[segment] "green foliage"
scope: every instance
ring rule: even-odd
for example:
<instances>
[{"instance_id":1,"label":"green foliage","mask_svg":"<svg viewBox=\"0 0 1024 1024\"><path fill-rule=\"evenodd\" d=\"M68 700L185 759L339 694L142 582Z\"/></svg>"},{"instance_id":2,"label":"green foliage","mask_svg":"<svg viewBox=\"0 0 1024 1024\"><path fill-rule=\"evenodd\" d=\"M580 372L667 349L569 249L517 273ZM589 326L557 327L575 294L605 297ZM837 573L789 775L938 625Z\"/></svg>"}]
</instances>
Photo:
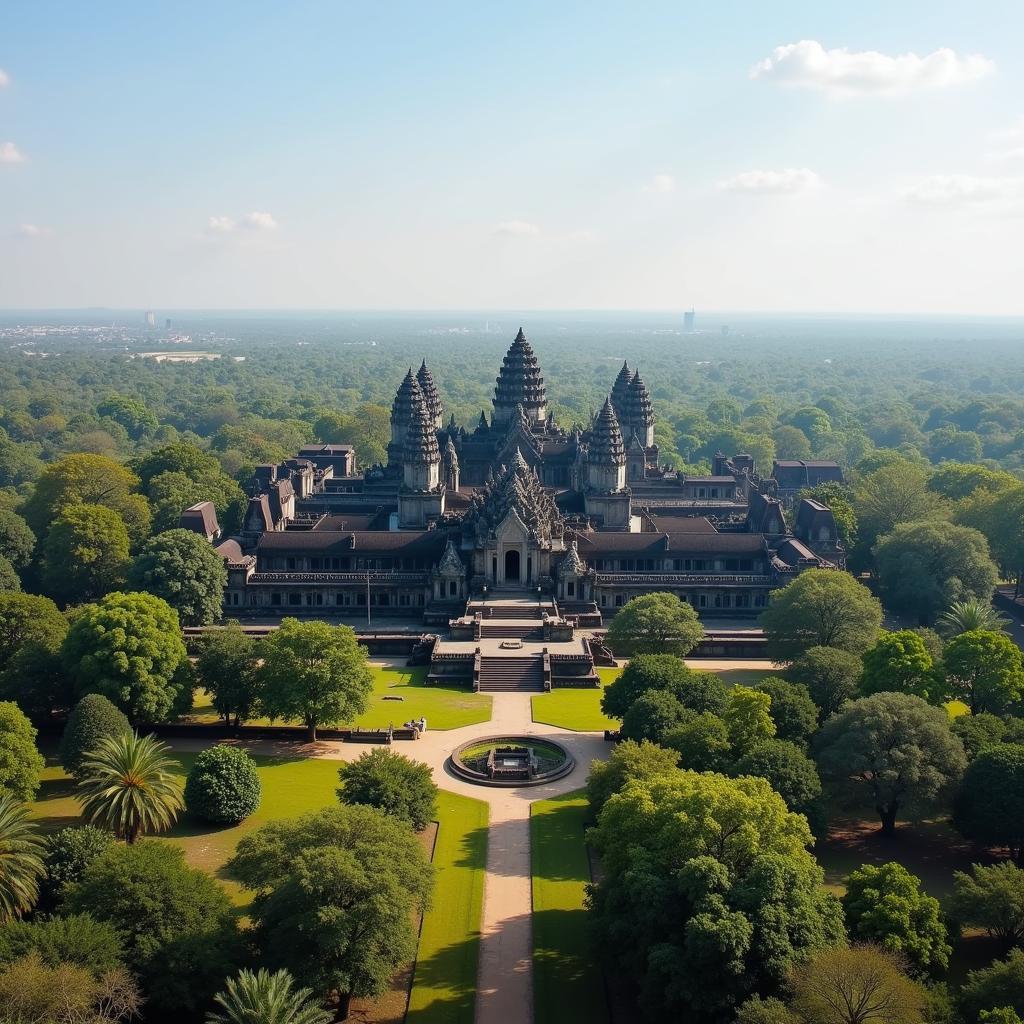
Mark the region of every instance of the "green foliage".
<instances>
[{"instance_id":1,"label":"green foliage","mask_svg":"<svg viewBox=\"0 0 1024 1024\"><path fill-rule=\"evenodd\" d=\"M998 578L998 570L990 557L986 538L977 530L947 522L904 523L881 538L873 550L883 602L892 610L916 615L922 624L930 623L954 602L966 600L990 600Z\"/></svg>"},{"instance_id":2,"label":"green foliage","mask_svg":"<svg viewBox=\"0 0 1024 1024\"><path fill-rule=\"evenodd\" d=\"M770 695L762 691L738 685L729 691L725 708L722 716L727 728L730 745L736 754L743 755L754 747L774 737L776 732L776 727L769 712L771 701Z\"/></svg>"},{"instance_id":3,"label":"green foliage","mask_svg":"<svg viewBox=\"0 0 1024 1024\"><path fill-rule=\"evenodd\" d=\"M182 529L172 529L148 540L133 561L128 571L128 585L135 590L143 590L163 599L178 612L181 623L188 626L207 625L220 617L227 572L224 560L204 538L195 532Z\"/></svg>"},{"instance_id":4,"label":"green foliage","mask_svg":"<svg viewBox=\"0 0 1024 1024\"><path fill-rule=\"evenodd\" d=\"M982 1011L978 1016L979 1024L1024 1024L1020 1016L1010 1007L1000 1007L995 1009Z\"/></svg>"},{"instance_id":5,"label":"green foliage","mask_svg":"<svg viewBox=\"0 0 1024 1024\"><path fill-rule=\"evenodd\" d=\"M60 644L68 629L67 621L51 599L37 595L14 593L0 593L0 667L6 666L21 649L28 645L39 644L48 646Z\"/></svg>"},{"instance_id":6,"label":"green foliage","mask_svg":"<svg viewBox=\"0 0 1024 1024\"><path fill-rule=\"evenodd\" d=\"M317 1007L312 1001L310 989L294 988L294 979L285 969L271 973L263 967L254 973L244 968L236 977L226 979L226 989L215 996L218 1012L207 1012L206 1024L330 1024L335 1019L333 1014Z\"/></svg>"},{"instance_id":7,"label":"green foliage","mask_svg":"<svg viewBox=\"0 0 1024 1024\"><path fill-rule=\"evenodd\" d=\"M990 866L973 864L970 873L954 872L954 892L951 909L956 920L964 926L982 928L991 936L1008 946L1020 944L1024 939L1024 870L1012 862L1005 862Z\"/></svg>"},{"instance_id":8,"label":"green foliage","mask_svg":"<svg viewBox=\"0 0 1024 1024\"><path fill-rule=\"evenodd\" d=\"M21 581L14 567L6 557L0 554L0 592L20 592L21 588Z\"/></svg>"},{"instance_id":9,"label":"green foliage","mask_svg":"<svg viewBox=\"0 0 1024 1024\"><path fill-rule=\"evenodd\" d=\"M793 683L805 686L819 711L819 720L823 720L838 710L857 695L862 668L862 661L857 655L846 651L827 647L812 647L790 664L784 676Z\"/></svg>"},{"instance_id":10,"label":"green foliage","mask_svg":"<svg viewBox=\"0 0 1024 1024\"><path fill-rule=\"evenodd\" d=\"M732 764L733 754L727 725L721 718L708 712L697 714L689 711L682 723L668 730L661 739L661 744L678 754L678 762L681 767L697 771L726 771Z\"/></svg>"},{"instance_id":11,"label":"green foliage","mask_svg":"<svg viewBox=\"0 0 1024 1024\"><path fill-rule=\"evenodd\" d=\"M999 744L1006 734L1007 727L1003 720L992 714L983 712L973 715L961 715L952 721L951 730L962 741L968 761L972 761L982 750Z\"/></svg>"},{"instance_id":12,"label":"green foliage","mask_svg":"<svg viewBox=\"0 0 1024 1024\"><path fill-rule=\"evenodd\" d=\"M190 815L213 824L226 825L238 824L258 809L262 793L262 787L255 763L250 755L242 748L219 745L200 752L188 774L184 791L185 807Z\"/></svg>"},{"instance_id":13,"label":"green foliage","mask_svg":"<svg viewBox=\"0 0 1024 1024\"><path fill-rule=\"evenodd\" d=\"M989 491L995 491L1020 482L1011 474L976 464L947 461L938 466L930 474L927 485L929 489L950 500L956 501L968 497L980 488Z\"/></svg>"},{"instance_id":14,"label":"green foliage","mask_svg":"<svg viewBox=\"0 0 1024 1024\"><path fill-rule=\"evenodd\" d=\"M591 890L591 904L601 952L607 963L638 987L642 1009L653 1019L717 1019L755 992L777 992L790 970L816 949L841 941L843 933L839 903L822 888L822 872L806 849L812 839L805 819L791 812L763 778L732 778L680 770L672 774L628 781L622 790L608 799L590 836L604 866L604 876Z\"/></svg>"},{"instance_id":15,"label":"green foliage","mask_svg":"<svg viewBox=\"0 0 1024 1024\"><path fill-rule=\"evenodd\" d=\"M143 436L155 432L159 425L157 418L142 402L137 399L123 395L111 394L97 408L98 415L109 417L122 426L132 438L137 440Z\"/></svg>"},{"instance_id":16,"label":"green foliage","mask_svg":"<svg viewBox=\"0 0 1024 1024\"><path fill-rule=\"evenodd\" d=\"M149 736L139 737L130 733L101 739L95 749L87 753L81 765L77 792L84 818L91 823L104 825L130 845L145 833L164 831L172 826L183 806L181 786L173 772L175 764L167 755L168 747Z\"/></svg>"},{"instance_id":17,"label":"green foliage","mask_svg":"<svg viewBox=\"0 0 1024 1024\"><path fill-rule=\"evenodd\" d=\"M62 963L84 968L97 977L108 971L122 966L124 957L121 939L115 928L108 922L100 922L85 914L73 914L65 916L37 918L31 922L11 921L0 928L0 965L19 960L35 952L48 967L55 967Z\"/></svg>"},{"instance_id":18,"label":"green foliage","mask_svg":"<svg viewBox=\"0 0 1024 1024\"><path fill-rule=\"evenodd\" d=\"M886 632L881 635L875 645L862 656L863 669L860 686L864 696L881 692L898 692L909 693L936 704L946 696L942 678L935 672L932 659L921 636L909 629L895 632Z\"/></svg>"},{"instance_id":19,"label":"green foliage","mask_svg":"<svg viewBox=\"0 0 1024 1024\"><path fill-rule=\"evenodd\" d=\"M771 594L768 606L759 619L765 631L770 658L778 662L792 661L816 646L835 648L859 655L874 644L881 624L882 614L881 606L868 589L847 573L836 570L811 569L803 572L794 580Z\"/></svg>"},{"instance_id":20,"label":"green foliage","mask_svg":"<svg viewBox=\"0 0 1024 1024\"><path fill-rule=\"evenodd\" d=\"M88 694L75 705L66 723L59 750L60 759L66 771L80 781L82 777L82 766L88 754L95 750L103 739L130 734L131 726L126 716L105 697L100 694Z\"/></svg>"},{"instance_id":21,"label":"green foliage","mask_svg":"<svg viewBox=\"0 0 1024 1024\"><path fill-rule=\"evenodd\" d=\"M969 599L952 603L947 611L941 615L937 621L937 628L945 637L953 637L966 632L977 630L996 632L1006 632L1010 621L995 609L988 600Z\"/></svg>"},{"instance_id":22,"label":"green foliage","mask_svg":"<svg viewBox=\"0 0 1024 1024\"><path fill-rule=\"evenodd\" d=\"M285 821L272 822L241 840L228 868L245 887L257 893L251 910L262 961L271 968L287 968L299 982L322 996L336 990L346 996L378 995L387 988L395 971L415 955L414 914L428 907L434 875L419 841L408 825L372 807L344 805ZM316 928L307 927L311 918L319 921Z\"/></svg>"},{"instance_id":23,"label":"green foliage","mask_svg":"<svg viewBox=\"0 0 1024 1024\"><path fill-rule=\"evenodd\" d=\"M45 872L40 888L39 909L52 911L62 899L68 887L78 882L87 867L95 860L104 854L114 841L113 834L90 825L66 827L46 837L44 858Z\"/></svg>"},{"instance_id":24,"label":"green foliage","mask_svg":"<svg viewBox=\"0 0 1024 1024\"><path fill-rule=\"evenodd\" d=\"M34 825L28 821L27 809L6 794L0 794L0 924L31 910L38 898L40 877L44 874L43 844Z\"/></svg>"},{"instance_id":25,"label":"green foliage","mask_svg":"<svg viewBox=\"0 0 1024 1024\"><path fill-rule=\"evenodd\" d=\"M629 657L642 654L673 654L682 658L695 648L703 638L703 629L692 606L671 593L652 593L629 600L617 613L609 626L606 639L618 657Z\"/></svg>"},{"instance_id":26,"label":"green foliage","mask_svg":"<svg viewBox=\"0 0 1024 1024\"><path fill-rule=\"evenodd\" d=\"M903 461L876 469L862 476L856 481L853 491L853 502L859 525L859 541L864 550L871 550L879 538L891 533L900 525L942 519L948 514L948 506L944 499L928 488L928 471L925 466Z\"/></svg>"},{"instance_id":27,"label":"green foliage","mask_svg":"<svg viewBox=\"0 0 1024 1024\"><path fill-rule=\"evenodd\" d=\"M954 804L953 825L966 838L985 845L1009 847L1012 856L1019 862L1024 856L1024 744L1003 743L980 751L968 767Z\"/></svg>"},{"instance_id":28,"label":"green foliage","mask_svg":"<svg viewBox=\"0 0 1024 1024\"><path fill-rule=\"evenodd\" d=\"M1004 960L994 962L986 968L969 972L966 981L960 989L958 1004L963 1020L968 1024L981 1024L984 1012L996 1009L1010 1009L1019 1016L1024 1015L1024 950L1014 948Z\"/></svg>"},{"instance_id":29,"label":"green foliage","mask_svg":"<svg viewBox=\"0 0 1024 1024\"><path fill-rule=\"evenodd\" d=\"M0 706L0 793L21 801L31 801L39 789L41 774L46 762L35 746L36 731L20 708L13 702L1 701Z\"/></svg>"},{"instance_id":30,"label":"green foliage","mask_svg":"<svg viewBox=\"0 0 1024 1024\"><path fill-rule=\"evenodd\" d=\"M679 701L674 694L666 690L651 690L636 699L623 717L621 735L627 739L660 743L665 736L686 722L692 714Z\"/></svg>"},{"instance_id":31,"label":"green foliage","mask_svg":"<svg viewBox=\"0 0 1024 1024\"><path fill-rule=\"evenodd\" d=\"M1017 482L995 491L980 489L959 504L955 518L962 524L979 530L988 540L991 555L1007 578L1019 578L1024 564L1024 485ZM986 599L991 595L984 595L982 599Z\"/></svg>"},{"instance_id":32,"label":"green foliage","mask_svg":"<svg viewBox=\"0 0 1024 1024\"><path fill-rule=\"evenodd\" d=\"M944 650L944 662L947 674L947 682L953 695L967 704L973 714L981 712L1000 714L1024 695L1024 656L1018 646L1003 633L978 630L963 633L951 639Z\"/></svg>"},{"instance_id":33,"label":"green foliage","mask_svg":"<svg viewBox=\"0 0 1024 1024\"><path fill-rule=\"evenodd\" d=\"M186 866L183 850L173 845L147 840L130 845L116 844L86 869L80 882L67 893L64 911L90 914L94 919L110 923L122 935L126 964L139 975L149 1001L154 1007L181 1013L204 1005L222 983L224 976L235 969L236 931L232 906L224 888L205 872Z\"/></svg>"},{"instance_id":34,"label":"green foliage","mask_svg":"<svg viewBox=\"0 0 1024 1024\"><path fill-rule=\"evenodd\" d=\"M771 997L764 999L756 995L748 999L738 1008L734 1024L798 1024L797 1019L781 999Z\"/></svg>"},{"instance_id":35,"label":"green foliage","mask_svg":"<svg viewBox=\"0 0 1024 1024\"><path fill-rule=\"evenodd\" d=\"M331 626L322 622L305 622L287 618L262 643L263 664L259 671L262 707L269 716L299 719L305 723L311 741L315 740L317 725L350 721L366 710L373 679L367 667L367 650L358 644L353 630L347 626Z\"/></svg>"},{"instance_id":36,"label":"green foliage","mask_svg":"<svg viewBox=\"0 0 1024 1024\"><path fill-rule=\"evenodd\" d=\"M0 698L14 700L35 721L46 722L56 713L68 711L74 702L73 688L64 670L59 647L67 628L66 621L61 619L61 627L55 634L53 643L30 643L21 648L0 672Z\"/></svg>"},{"instance_id":37,"label":"green foliage","mask_svg":"<svg viewBox=\"0 0 1024 1024\"><path fill-rule=\"evenodd\" d=\"M592 760L586 786L588 800L594 817L598 815L610 796L620 791L631 779L648 780L675 772L677 765L677 756L673 751L648 741L626 740L617 744L608 758Z\"/></svg>"},{"instance_id":38,"label":"green foliage","mask_svg":"<svg viewBox=\"0 0 1024 1024\"><path fill-rule=\"evenodd\" d=\"M218 714L229 724L232 720L236 726L253 715L259 696L259 677L257 672L258 646L254 638L244 631L237 620L228 620L222 628L204 633L197 644L195 669L198 684L207 691Z\"/></svg>"},{"instance_id":39,"label":"green foliage","mask_svg":"<svg viewBox=\"0 0 1024 1024\"><path fill-rule=\"evenodd\" d=\"M775 734L778 739L789 741L805 749L818 725L818 709L806 686L777 678L765 678L755 684L754 689L768 695L771 703L768 712L775 726Z\"/></svg>"},{"instance_id":40,"label":"green foliage","mask_svg":"<svg viewBox=\"0 0 1024 1024\"><path fill-rule=\"evenodd\" d=\"M357 760L341 764L338 772L341 786L336 793L343 804L355 804L373 806L421 831L435 818L438 787L434 784L430 766L384 748L380 748L362 754Z\"/></svg>"},{"instance_id":41,"label":"green foliage","mask_svg":"<svg viewBox=\"0 0 1024 1024\"><path fill-rule=\"evenodd\" d=\"M815 764L799 746L785 740L768 739L752 747L737 760L730 774L755 776L766 779L772 787L783 799L790 810L807 816L814 832L820 833L821 823L817 820L822 816L817 805L822 792L822 786Z\"/></svg>"},{"instance_id":42,"label":"green foliage","mask_svg":"<svg viewBox=\"0 0 1024 1024\"><path fill-rule=\"evenodd\" d=\"M857 516L852 503L852 496L847 488L834 481L801 491L798 498L810 498L818 501L830 508L834 517L840 542L848 553L858 544L858 527Z\"/></svg>"},{"instance_id":43,"label":"green foliage","mask_svg":"<svg viewBox=\"0 0 1024 1024\"><path fill-rule=\"evenodd\" d=\"M878 813L884 834L894 834L897 814L939 806L964 773L966 761L961 742L952 734L945 709L932 707L915 696L896 693L881 693L851 702L823 725L815 744L815 755L823 781L836 793L849 799L854 806Z\"/></svg>"},{"instance_id":44,"label":"green foliage","mask_svg":"<svg viewBox=\"0 0 1024 1024\"><path fill-rule=\"evenodd\" d=\"M64 662L79 694L101 693L121 708L135 721L157 722L166 719L181 697L182 682L179 671L187 659L177 614L164 600L149 594L116 592L108 595L76 616L63 645Z\"/></svg>"},{"instance_id":45,"label":"green foliage","mask_svg":"<svg viewBox=\"0 0 1024 1024\"><path fill-rule=\"evenodd\" d=\"M601 700L602 711L610 717L622 719L638 698L651 691L664 691L672 694L684 706L698 713L706 711L718 714L724 709L727 691L719 676L713 673L692 671L678 656L665 654L637 655L631 659L619 676L604 690Z\"/></svg>"},{"instance_id":46,"label":"green foliage","mask_svg":"<svg viewBox=\"0 0 1024 1024\"><path fill-rule=\"evenodd\" d=\"M56 599L65 603L76 603L95 599L122 585L129 562L129 537L124 522L116 511L101 505L76 504L63 507L60 514L54 521L42 545L41 577L44 588Z\"/></svg>"},{"instance_id":47,"label":"green foliage","mask_svg":"<svg viewBox=\"0 0 1024 1024\"><path fill-rule=\"evenodd\" d=\"M923 891L920 880L897 862L889 862L879 866L865 865L851 873L845 880L846 891L842 899L849 935L856 941L871 942L904 959L921 975L936 974L946 971L952 951L938 900Z\"/></svg>"},{"instance_id":48,"label":"green foliage","mask_svg":"<svg viewBox=\"0 0 1024 1024\"><path fill-rule=\"evenodd\" d=\"M0 508L0 554L18 571L24 570L30 564L36 543L36 536L22 517L10 509Z\"/></svg>"}]
</instances>

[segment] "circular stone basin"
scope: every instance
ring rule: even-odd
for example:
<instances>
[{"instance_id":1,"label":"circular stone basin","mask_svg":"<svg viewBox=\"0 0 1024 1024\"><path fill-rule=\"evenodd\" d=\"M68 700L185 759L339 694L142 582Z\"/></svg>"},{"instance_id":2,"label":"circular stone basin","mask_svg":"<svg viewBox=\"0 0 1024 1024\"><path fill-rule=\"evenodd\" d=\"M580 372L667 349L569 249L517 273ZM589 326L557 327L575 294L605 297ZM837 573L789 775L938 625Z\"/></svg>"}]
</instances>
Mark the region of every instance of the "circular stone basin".
<instances>
[{"instance_id":1,"label":"circular stone basin","mask_svg":"<svg viewBox=\"0 0 1024 1024\"><path fill-rule=\"evenodd\" d=\"M503 787L514 787L538 785L556 780L570 773L575 763L571 755L559 744L549 739L530 736L496 736L473 740L459 746L449 757L448 767L456 776L479 785Z\"/></svg>"}]
</instances>

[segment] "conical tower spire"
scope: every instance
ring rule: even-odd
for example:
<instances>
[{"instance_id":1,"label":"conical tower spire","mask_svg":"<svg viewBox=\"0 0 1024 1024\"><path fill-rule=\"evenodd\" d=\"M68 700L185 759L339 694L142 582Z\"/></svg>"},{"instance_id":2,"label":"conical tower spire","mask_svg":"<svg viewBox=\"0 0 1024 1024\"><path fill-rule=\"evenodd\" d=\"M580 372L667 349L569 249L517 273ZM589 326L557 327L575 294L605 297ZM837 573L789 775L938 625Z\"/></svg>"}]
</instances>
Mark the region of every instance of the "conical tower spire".
<instances>
[{"instance_id":1,"label":"conical tower spire","mask_svg":"<svg viewBox=\"0 0 1024 1024\"><path fill-rule=\"evenodd\" d=\"M429 409L424 396L417 385L413 397L412 411L407 431L405 447L405 463L424 466L438 464L440 460L440 455L436 432L430 417Z\"/></svg>"},{"instance_id":2,"label":"conical tower spire","mask_svg":"<svg viewBox=\"0 0 1024 1024\"><path fill-rule=\"evenodd\" d=\"M403 459L406 437L413 410L415 395L423 396L417 381L410 366L400 385L393 401L390 420L391 428L391 439L388 445L388 466L400 465Z\"/></svg>"},{"instance_id":3,"label":"conical tower spire","mask_svg":"<svg viewBox=\"0 0 1024 1024\"><path fill-rule=\"evenodd\" d=\"M443 425L443 407L439 391L424 359L415 377L422 391L427 404L428 410L433 421L436 429L441 429Z\"/></svg>"},{"instance_id":4,"label":"conical tower spire","mask_svg":"<svg viewBox=\"0 0 1024 1024\"><path fill-rule=\"evenodd\" d=\"M618 419L623 420L627 411L629 390L632 379L632 372L625 360L613 384L610 398Z\"/></svg>"},{"instance_id":5,"label":"conical tower spire","mask_svg":"<svg viewBox=\"0 0 1024 1024\"><path fill-rule=\"evenodd\" d=\"M621 430L609 396L594 422L589 453L589 460L593 465L610 466L625 466L625 449Z\"/></svg>"},{"instance_id":6,"label":"conical tower spire","mask_svg":"<svg viewBox=\"0 0 1024 1024\"><path fill-rule=\"evenodd\" d=\"M546 391L537 358L521 327L505 356L496 382L493 419L495 423L506 423L515 413L515 406L521 404L530 422L542 422L546 417Z\"/></svg>"},{"instance_id":7,"label":"conical tower spire","mask_svg":"<svg viewBox=\"0 0 1024 1024\"><path fill-rule=\"evenodd\" d=\"M625 420L628 425L627 429L634 431L645 446L650 447L654 442L654 428L655 420L650 395L638 369L637 369L630 382L627 403L627 409Z\"/></svg>"}]
</instances>

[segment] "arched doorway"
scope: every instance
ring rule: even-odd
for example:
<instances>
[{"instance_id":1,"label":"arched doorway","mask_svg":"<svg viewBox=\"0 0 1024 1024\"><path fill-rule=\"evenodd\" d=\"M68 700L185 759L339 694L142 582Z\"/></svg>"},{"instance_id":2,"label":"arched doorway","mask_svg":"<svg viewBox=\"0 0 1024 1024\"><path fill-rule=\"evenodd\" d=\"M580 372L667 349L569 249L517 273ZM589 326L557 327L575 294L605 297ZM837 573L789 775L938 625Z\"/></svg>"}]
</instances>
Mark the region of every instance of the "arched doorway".
<instances>
[{"instance_id":1,"label":"arched doorway","mask_svg":"<svg viewBox=\"0 0 1024 1024\"><path fill-rule=\"evenodd\" d=\"M506 582L519 582L521 570L520 567L520 553L518 549L512 548L506 551L504 562L504 578Z\"/></svg>"}]
</instances>

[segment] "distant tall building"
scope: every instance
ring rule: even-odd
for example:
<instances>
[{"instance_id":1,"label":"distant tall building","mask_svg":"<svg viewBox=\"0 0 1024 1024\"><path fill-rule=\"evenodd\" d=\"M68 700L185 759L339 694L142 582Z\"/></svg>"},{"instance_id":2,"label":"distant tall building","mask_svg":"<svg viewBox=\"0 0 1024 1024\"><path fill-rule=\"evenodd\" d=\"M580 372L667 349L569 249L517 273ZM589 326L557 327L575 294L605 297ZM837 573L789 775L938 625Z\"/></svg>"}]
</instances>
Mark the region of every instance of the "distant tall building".
<instances>
[{"instance_id":1,"label":"distant tall building","mask_svg":"<svg viewBox=\"0 0 1024 1024\"><path fill-rule=\"evenodd\" d=\"M155 327L156 323L156 319L154 311L147 311L145 315L146 325L151 328Z\"/></svg>"},{"instance_id":2,"label":"distant tall building","mask_svg":"<svg viewBox=\"0 0 1024 1024\"><path fill-rule=\"evenodd\" d=\"M689 334L694 332L695 315L695 311L692 309L684 313L684 333Z\"/></svg>"},{"instance_id":3,"label":"distant tall building","mask_svg":"<svg viewBox=\"0 0 1024 1024\"><path fill-rule=\"evenodd\" d=\"M169 330L172 325L172 321L170 317L166 317L165 320L165 329Z\"/></svg>"}]
</instances>

